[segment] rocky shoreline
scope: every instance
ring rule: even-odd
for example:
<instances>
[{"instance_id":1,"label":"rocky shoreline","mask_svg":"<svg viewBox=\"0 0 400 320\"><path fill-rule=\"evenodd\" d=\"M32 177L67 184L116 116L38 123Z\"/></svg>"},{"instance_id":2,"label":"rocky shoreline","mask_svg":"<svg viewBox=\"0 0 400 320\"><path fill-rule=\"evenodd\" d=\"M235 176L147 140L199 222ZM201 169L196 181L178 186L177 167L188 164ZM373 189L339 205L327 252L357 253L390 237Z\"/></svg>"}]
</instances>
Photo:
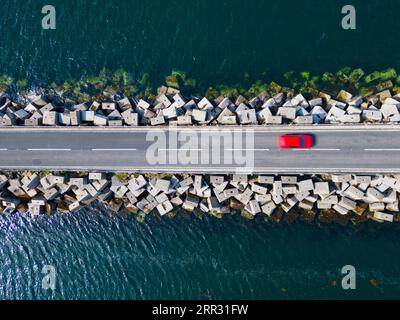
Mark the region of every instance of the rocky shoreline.
<instances>
[{"instance_id":1,"label":"rocky shoreline","mask_svg":"<svg viewBox=\"0 0 400 320\"><path fill-rule=\"evenodd\" d=\"M381 123L396 124L400 123L400 94L394 94L388 89L369 96L354 96L348 92L341 90L336 98L324 92L319 92L318 97L307 99L301 93L294 96L289 92L281 92L272 96L266 91L249 100L240 95L236 98L220 96L211 101L205 97L183 97L176 88L160 87L158 96L152 100L147 100L126 97L115 102L111 101L104 102L94 101L87 103L57 105L48 97L32 95L23 98L29 102L22 104L16 103L4 95L0 97L0 127L21 126L35 127L40 126L108 126L112 127L133 126L158 126L169 125L180 126L203 125L273 125L292 124L296 125L329 124Z\"/></svg>"},{"instance_id":2,"label":"rocky shoreline","mask_svg":"<svg viewBox=\"0 0 400 320\"><path fill-rule=\"evenodd\" d=\"M151 126L174 125L182 126L201 125L271 125L294 124L292 125L375 123L396 124L400 123L400 87L395 83L400 83L400 77L394 69L389 69L383 72L374 72L366 76L361 69L343 69L335 74L325 73L321 79L306 72L300 73L300 80L291 74L285 76L292 80L289 87L272 82L268 84L258 81L247 90L231 87L217 86L218 89L211 87L203 95L193 94L194 88L188 89L195 81L186 77L184 72L176 72L165 78L166 85L159 87L156 94L147 86L149 76L143 76L138 84L143 90L133 89L128 74L121 71L115 73L111 80L105 77L89 78L74 86L68 82L58 87L54 85L50 88L28 89L27 84L13 86L12 79L2 76L0 80L0 112L0 127L19 126L118 126Z\"/></svg>"},{"instance_id":3,"label":"rocky shoreline","mask_svg":"<svg viewBox=\"0 0 400 320\"><path fill-rule=\"evenodd\" d=\"M390 224L400 221L399 209L400 175L352 175L348 174L328 175L264 175L260 176L238 175L164 175L90 172L90 173L9 172L0 174L0 210L3 215L19 212L23 214L29 213L33 217L55 213L72 213L96 201L105 205L109 211L114 213L123 212L135 215L138 221L142 221L150 214L173 217L178 211L200 215L211 215L218 218L237 212L249 219L260 216L269 221L279 222L284 221L289 223L299 220L309 223L335 224L344 225L352 223L356 225L371 221Z\"/></svg>"}]
</instances>

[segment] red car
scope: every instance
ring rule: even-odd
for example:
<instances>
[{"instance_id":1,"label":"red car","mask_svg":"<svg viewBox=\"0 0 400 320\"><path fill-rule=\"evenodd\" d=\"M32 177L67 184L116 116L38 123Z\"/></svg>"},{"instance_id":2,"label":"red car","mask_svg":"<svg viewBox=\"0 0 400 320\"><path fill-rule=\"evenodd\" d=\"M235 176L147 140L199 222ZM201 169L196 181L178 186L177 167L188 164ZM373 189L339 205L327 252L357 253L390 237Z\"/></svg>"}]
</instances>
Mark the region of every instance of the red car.
<instances>
[{"instance_id":1,"label":"red car","mask_svg":"<svg viewBox=\"0 0 400 320\"><path fill-rule=\"evenodd\" d=\"M304 134L291 134L289 135L284 135L279 137L278 142L278 146L281 148L298 148L305 149L310 148L314 145L314 141L313 136Z\"/></svg>"}]
</instances>

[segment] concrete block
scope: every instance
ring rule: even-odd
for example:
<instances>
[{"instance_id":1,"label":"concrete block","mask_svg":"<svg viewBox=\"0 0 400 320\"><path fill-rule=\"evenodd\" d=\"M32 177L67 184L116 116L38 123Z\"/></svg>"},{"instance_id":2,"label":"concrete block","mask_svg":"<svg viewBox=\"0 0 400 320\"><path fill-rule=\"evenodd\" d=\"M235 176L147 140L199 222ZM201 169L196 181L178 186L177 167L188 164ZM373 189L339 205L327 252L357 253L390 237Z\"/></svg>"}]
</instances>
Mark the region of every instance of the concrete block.
<instances>
[{"instance_id":1,"label":"concrete block","mask_svg":"<svg viewBox=\"0 0 400 320\"><path fill-rule=\"evenodd\" d=\"M116 104L113 102L103 102L101 103L101 107L103 110L107 110L111 111L116 110Z\"/></svg>"},{"instance_id":2,"label":"concrete block","mask_svg":"<svg viewBox=\"0 0 400 320\"><path fill-rule=\"evenodd\" d=\"M235 188L231 188L229 189L225 189L223 193L226 198L228 199L235 196L239 194L239 190Z\"/></svg>"},{"instance_id":3,"label":"concrete block","mask_svg":"<svg viewBox=\"0 0 400 320\"><path fill-rule=\"evenodd\" d=\"M276 181L273 183L273 187L272 192L274 196L282 196L283 192L282 187L282 182L280 181Z\"/></svg>"},{"instance_id":4,"label":"concrete block","mask_svg":"<svg viewBox=\"0 0 400 320\"><path fill-rule=\"evenodd\" d=\"M103 115L99 114L95 114L94 117L93 121L96 126L106 126L107 124L107 117Z\"/></svg>"},{"instance_id":5,"label":"concrete block","mask_svg":"<svg viewBox=\"0 0 400 320\"><path fill-rule=\"evenodd\" d=\"M283 197L280 195L276 195L272 194L272 198L273 202L277 205L281 204L283 201Z\"/></svg>"},{"instance_id":6,"label":"concrete block","mask_svg":"<svg viewBox=\"0 0 400 320\"><path fill-rule=\"evenodd\" d=\"M328 195L330 192L329 183L327 182L316 182L315 185L314 194L318 195L322 197Z\"/></svg>"},{"instance_id":7,"label":"concrete block","mask_svg":"<svg viewBox=\"0 0 400 320\"><path fill-rule=\"evenodd\" d=\"M98 191L92 184L88 184L84 186L85 190L93 197L96 197L98 193Z\"/></svg>"},{"instance_id":8,"label":"concrete block","mask_svg":"<svg viewBox=\"0 0 400 320\"><path fill-rule=\"evenodd\" d=\"M183 199L182 201L181 197L177 196L175 197L170 200L172 204L176 207L181 206L183 203Z\"/></svg>"},{"instance_id":9,"label":"concrete block","mask_svg":"<svg viewBox=\"0 0 400 320\"><path fill-rule=\"evenodd\" d=\"M321 120L324 120L327 116L327 112L319 105L315 106L314 106L311 111L311 114L314 118L317 117Z\"/></svg>"},{"instance_id":10,"label":"concrete block","mask_svg":"<svg viewBox=\"0 0 400 320\"><path fill-rule=\"evenodd\" d=\"M101 104L99 102L95 101L93 101L90 106L88 110L95 111L99 110L101 106Z\"/></svg>"},{"instance_id":11,"label":"concrete block","mask_svg":"<svg viewBox=\"0 0 400 320\"><path fill-rule=\"evenodd\" d=\"M162 193L158 194L158 195L154 197L155 201L160 204L169 200L168 196L164 193ZM151 200L151 195L150 198ZM149 199L148 200L149 202Z\"/></svg>"},{"instance_id":12,"label":"concrete block","mask_svg":"<svg viewBox=\"0 0 400 320\"><path fill-rule=\"evenodd\" d=\"M282 191L284 195L288 195L297 193L297 186L295 185L286 185L282 187Z\"/></svg>"},{"instance_id":13,"label":"concrete block","mask_svg":"<svg viewBox=\"0 0 400 320\"><path fill-rule=\"evenodd\" d=\"M166 108L170 106L172 104L171 100L166 96L168 95L162 94L158 96L157 99L158 102L163 104Z\"/></svg>"},{"instance_id":14,"label":"concrete block","mask_svg":"<svg viewBox=\"0 0 400 320\"><path fill-rule=\"evenodd\" d=\"M346 113L349 115L360 115L362 114L362 110L358 107L356 107L351 105L346 109Z\"/></svg>"},{"instance_id":15,"label":"concrete block","mask_svg":"<svg viewBox=\"0 0 400 320\"><path fill-rule=\"evenodd\" d=\"M258 176L257 180L258 178L258 183L263 184L273 184L274 182L274 176Z\"/></svg>"},{"instance_id":16,"label":"concrete block","mask_svg":"<svg viewBox=\"0 0 400 320\"><path fill-rule=\"evenodd\" d=\"M58 124L58 113L54 111L46 111L44 112L43 113L42 124L45 125L50 126L54 126Z\"/></svg>"},{"instance_id":17,"label":"concrete block","mask_svg":"<svg viewBox=\"0 0 400 320\"><path fill-rule=\"evenodd\" d=\"M296 118L296 108L292 107L280 107L277 112L278 117L279 116L282 116L284 119L293 120Z\"/></svg>"},{"instance_id":18,"label":"concrete block","mask_svg":"<svg viewBox=\"0 0 400 320\"><path fill-rule=\"evenodd\" d=\"M28 118L30 119L25 119L24 122L24 126L33 126L31 127L39 126L40 124L39 119L33 118ZM0 117L1 119L1 115Z\"/></svg>"},{"instance_id":19,"label":"concrete block","mask_svg":"<svg viewBox=\"0 0 400 320\"><path fill-rule=\"evenodd\" d=\"M396 115L391 116L388 118L389 122L394 123L400 122L400 113L398 114L394 114Z\"/></svg>"},{"instance_id":20,"label":"concrete block","mask_svg":"<svg viewBox=\"0 0 400 320\"><path fill-rule=\"evenodd\" d=\"M297 184L297 176L281 176L281 180L282 184Z\"/></svg>"},{"instance_id":21,"label":"concrete block","mask_svg":"<svg viewBox=\"0 0 400 320\"><path fill-rule=\"evenodd\" d=\"M194 178L193 186L196 191L200 191L200 190L202 187L203 180L201 175L196 175Z\"/></svg>"},{"instance_id":22,"label":"concrete block","mask_svg":"<svg viewBox=\"0 0 400 320\"><path fill-rule=\"evenodd\" d=\"M395 212L399 212L399 201L394 201L396 202L386 204L385 209L389 211Z\"/></svg>"},{"instance_id":23,"label":"concrete block","mask_svg":"<svg viewBox=\"0 0 400 320\"><path fill-rule=\"evenodd\" d=\"M337 204L333 206L333 209L337 212L342 215L347 215L349 211L349 210L345 208L338 204Z\"/></svg>"},{"instance_id":24,"label":"concrete block","mask_svg":"<svg viewBox=\"0 0 400 320\"><path fill-rule=\"evenodd\" d=\"M169 200L168 200L164 202L159 204L157 207L157 209L160 215L162 216L172 211L174 208Z\"/></svg>"},{"instance_id":25,"label":"concrete block","mask_svg":"<svg viewBox=\"0 0 400 320\"><path fill-rule=\"evenodd\" d=\"M363 110L362 114L362 118L366 121L375 122L380 122L382 119L382 112L378 110Z\"/></svg>"},{"instance_id":26,"label":"concrete block","mask_svg":"<svg viewBox=\"0 0 400 320\"><path fill-rule=\"evenodd\" d=\"M243 204L246 205L251 199L253 195L253 190L252 192L251 188L246 188L243 192L235 196L235 198Z\"/></svg>"},{"instance_id":27,"label":"concrete block","mask_svg":"<svg viewBox=\"0 0 400 320\"><path fill-rule=\"evenodd\" d=\"M370 212L381 211L385 210L385 204L381 202L376 202L374 203L370 203L369 206L369 210Z\"/></svg>"},{"instance_id":28,"label":"concrete block","mask_svg":"<svg viewBox=\"0 0 400 320\"><path fill-rule=\"evenodd\" d=\"M309 191L314 190L314 184L312 179L308 179L301 181L297 183L299 191Z\"/></svg>"},{"instance_id":29,"label":"concrete block","mask_svg":"<svg viewBox=\"0 0 400 320\"><path fill-rule=\"evenodd\" d=\"M257 114L257 115L261 122L267 123L266 122L268 117L272 117L273 115L271 111L270 107L263 107Z\"/></svg>"},{"instance_id":30,"label":"concrete block","mask_svg":"<svg viewBox=\"0 0 400 320\"><path fill-rule=\"evenodd\" d=\"M312 202L305 200L303 200L299 203L299 207L305 210L312 210L314 205Z\"/></svg>"},{"instance_id":31,"label":"concrete block","mask_svg":"<svg viewBox=\"0 0 400 320\"><path fill-rule=\"evenodd\" d=\"M331 175L332 181L336 183L340 183L351 182L352 180L352 176L349 174L343 174L341 175Z\"/></svg>"},{"instance_id":32,"label":"concrete block","mask_svg":"<svg viewBox=\"0 0 400 320\"><path fill-rule=\"evenodd\" d=\"M295 193L295 198L300 202L306 198L310 195L310 192L308 191L303 191Z\"/></svg>"},{"instance_id":33,"label":"concrete block","mask_svg":"<svg viewBox=\"0 0 400 320\"><path fill-rule=\"evenodd\" d=\"M397 192L395 190L391 189L385 194L385 198L382 201L385 203L392 203L396 201L397 199Z\"/></svg>"},{"instance_id":34,"label":"concrete block","mask_svg":"<svg viewBox=\"0 0 400 320\"><path fill-rule=\"evenodd\" d=\"M140 99L137 105L137 107L142 109L144 110L149 108L150 106L150 104L146 101L142 99Z\"/></svg>"},{"instance_id":35,"label":"concrete block","mask_svg":"<svg viewBox=\"0 0 400 320\"><path fill-rule=\"evenodd\" d=\"M268 124L272 124L277 125L282 124L283 120L283 117L281 116L267 116L265 120L265 123Z\"/></svg>"},{"instance_id":36,"label":"concrete block","mask_svg":"<svg viewBox=\"0 0 400 320\"><path fill-rule=\"evenodd\" d=\"M383 104L380 110L384 118L388 119L390 117L398 114L399 112L399 111L396 105L387 104Z\"/></svg>"},{"instance_id":37,"label":"concrete block","mask_svg":"<svg viewBox=\"0 0 400 320\"><path fill-rule=\"evenodd\" d=\"M294 123L299 124L305 125L308 124L312 124L313 122L313 116L297 116L294 121Z\"/></svg>"},{"instance_id":38,"label":"concrete block","mask_svg":"<svg viewBox=\"0 0 400 320\"><path fill-rule=\"evenodd\" d=\"M94 111L81 111L80 113L81 117L81 120L85 122L92 122L94 121L95 113Z\"/></svg>"},{"instance_id":39,"label":"concrete block","mask_svg":"<svg viewBox=\"0 0 400 320\"><path fill-rule=\"evenodd\" d=\"M317 208L322 210L325 209L330 209L332 206L332 204L319 200L317 202Z\"/></svg>"},{"instance_id":40,"label":"concrete block","mask_svg":"<svg viewBox=\"0 0 400 320\"><path fill-rule=\"evenodd\" d=\"M248 181L248 175L242 174L236 174L232 175L232 177L231 181L233 182L240 183L247 183Z\"/></svg>"},{"instance_id":41,"label":"concrete block","mask_svg":"<svg viewBox=\"0 0 400 320\"><path fill-rule=\"evenodd\" d=\"M138 126L139 124L139 115L136 113L132 112L132 109L128 109L121 113L121 115L126 125L133 126Z\"/></svg>"},{"instance_id":42,"label":"concrete block","mask_svg":"<svg viewBox=\"0 0 400 320\"><path fill-rule=\"evenodd\" d=\"M218 185L222 184L225 180L224 176L216 176L212 175L214 176L210 176L210 183L215 186Z\"/></svg>"},{"instance_id":43,"label":"concrete block","mask_svg":"<svg viewBox=\"0 0 400 320\"><path fill-rule=\"evenodd\" d=\"M350 186L345 190L344 194L348 197L354 200L361 200L364 196L364 192L363 192L354 186Z\"/></svg>"},{"instance_id":44,"label":"concrete block","mask_svg":"<svg viewBox=\"0 0 400 320\"><path fill-rule=\"evenodd\" d=\"M339 100L345 102L350 102L350 101L352 98L353 97L352 94L344 90L342 90L338 93L337 98Z\"/></svg>"},{"instance_id":45,"label":"concrete block","mask_svg":"<svg viewBox=\"0 0 400 320\"><path fill-rule=\"evenodd\" d=\"M257 124L258 122L257 123L256 111L253 109L248 109L250 110L245 110L238 112L237 113L240 125L241 124Z\"/></svg>"},{"instance_id":46,"label":"concrete block","mask_svg":"<svg viewBox=\"0 0 400 320\"><path fill-rule=\"evenodd\" d=\"M301 106L297 106L296 109L296 117L297 115L296 120L297 118L298 117L305 117L310 116L310 114L305 108ZM312 115L311 118L312 120Z\"/></svg>"},{"instance_id":47,"label":"concrete block","mask_svg":"<svg viewBox=\"0 0 400 320\"><path fill-rule=\"evenodd\" d=\"M338 204L342 207L347 209L348 210L352 210L356 208L357 204L356 202L346 197L342 197Z\"/></svg>"},{"instance_id":48,"label":"concrete block","mask_svg":"<svg viewBox=\"0 0 400 320\"><path fill-rule=\"evenodd\" d=\"M252 200L246 205L246 209L253 215L255 215L261 212L261 209L258 202L256 200Z\"/></svg>"},{"instance_id":49,"label":"concrete block","mask_svg":"<svg viewBox=\"0 0 400 320\"><path fill-rule=\"evenodd\" d=\"M190 194L188 194L185 200L185 203L189 205L194 208L198 207L199 201L200 200L198 196Z\"/></svg>"},{"instance_id":50,"label":"concrete block","mask_svg":"<svg viewBox=\"0 0 400 320\"><path fill-rule=\"evenodd\" d=\"M367 189L367 194L366 192L367 197L373 201L374 201L378 202L383 201L384 197L384 193L383 195L381 192L374 188L371 187Z\"/></svg>"},{"instance_id":51,"label":"concrete block","mask_svg":"<svg viewBox=\"0 0 400 320\"><path fill-rule=\"evenodd\" d=\"M177 105L177 106L182 107L186 104L186 102L182 95L178 93L173 96L173 98L174 100Z\"/></svg>"},{"instance_id":52,"label":"concrete block","mask_svg":"<svg viewBox=\"0 0 400 320\"><path fill-rule=\"evenodd\" d=\"M336 106L332 106L329 111L327 115L325 120L328 122L337 122L345 115L345 111L341 109Z\"/></svg>"},{"instance_id":53,"label":"concrete block","mask_svg":"<svg viewBox=\"0 0 400 320\"><path fill-rule=\"evenodd\" d=\"M89 175L89 180L102 180L106 179L106 174L103 172L90 172Z\"/></svg>"},{"instance_id":54,"label":"concrete block","mask_svg":"<svg viewBox=\"0 0 400 320\"><path fill-rule=\"evenodd\" d=\"M68 206L68 210L71 212L75 212L81 208L82 207L79 202L80 201L76 201L74 202L69 204Z\"/></svg>"},{"instance_id":55,"label":"concrete block","mask_svg":"<svg viewBox=\"0 0 400 320\"><path fill-rule=\"evenodd\" d=\"M375 212L374 214L374 218L388 222L393 222L394 215L380 212Z\"/></svg>"},{"instance_id":56,"label":"concrete block","mask_svg":"<svg viewBox=\"0 0 400 320\"><path fill-rule=\"evenodd\" d=\"M207 110L212 109L214 108L212 104L208 99L204 97L197 105L198 107L199 108L203 110Z\"/></svg>"},{"instance_id":57,"label":"concrete block","mask_svg":"<svg viewBox=\"0 0 400 320\"><path fill-rule=\"evenodd\" d=\"M72 111L70 112L71 124L72 126L76 126L80 125L81 121L80 112L78 111Z\"/></svg>"},{"instance_id":58,"label":"concrete block","mask_svg":"<svg viewBox=\"0 0 400 320\"><path fill-rule=\"evenodd\" d=\"M59 192L56 188L52 188L47 190L46 191L44 195L45 199L48 201L54 200L59 194Z\"/></svg>"},{"instance_id":59,"label":"concrete block","mask_svg":"<svg viewBox=\"0 0 400 320\"><path fill-rule=\"evenodd\" d=\"M169 190L170 185L170 181L165 179L157 179L156 182L155 189L157 189L159 191L166 192L166 194Z\"/></svg>"},{"instance_id":60,"label":"concrete block","mask_svg":"<svg viewBox=\"0 0 400 320\"><path fill-rule=\"evenodd\" d=\"M358 184L363 184L365 183L370 184L371 182L371 176L361 176L357 175L356 177L355 175L355 182Z\"/></svg>"},{"instance_id":61,"label":"concrete block","mask_svg":"<svg viewBox=\"0 0 400 320\"><path fill-rule=\"evenodd\" d=\"M161 125L165 124L165 120L163 116L158 116L154 118L150 118L152 119L150 121L152 126Z\"/></svg>"},{"instance_id":62,"label":"concrete block","mask_svg":"<svg viewBox=\"0 0 400 320\"><path fill-rule=\"evenodd\" d=\"M80 177L82 178L70 178L69 183L71 185L79 186L83 186L87 184L88 183L86 178ZM43 185L42 183L42 179L41 182L42 186Z\"/></svg>"},{"instance_id":63,"label":"concrete block","mask_svg":"<svg viewBox=\"0 0 400 320\"><path fill-rule=\"evenodd\" d=\"M361 121L361 116L358 114L345 114L340 118L340 122L345 123L360 123Z\"/></svg>"},{"instance_id":64,"label":"concrete block","mask_svg":"<svg viewBox=\"0 0 400 320\"><path fill-rule=\"evenodd\" d=\"M204 122L206 121L207 113L206 111L197 109L194 109L192 115L193 120L194 120L198 122Z\"/></svg>"},{"instance_id":65,"label":"concrete block","mask_svg":"<svg viewBox=\"0 0 400 320\"><path fill-rule=\"evenodd\" d=\"M268 190L268 188L252 183L251 186L251 191L252 191L259 194L267 194Z\"/></svg>"},{"instance_id":66,"label":"concrete block","mask_svg":"<svg viewBox=\"0 0 400 320\"><path fill-rule=\"evenodd\" d=\"M14 114L18 119L23 120L27 119L30 115L28 112L23 109L20 109L16 111L15 110Z\"/></svg>"},{"instance_id":67,"label":"concrete block","mask_svg":"<svg viewBox=\"0 0 400 320\"><path fill-rule=\"evenodd\" d=\"M125 97L126 98L121 99L116 103L118 103L118 107L122 110L124 110L132 108L131 102L130 102L129 98Z\"/></svg>"},{"instance_id":68,"label":"concrete block","mask_svg":"<svg viewBox=\"0 0 400 320\"><path fill-rule=\"evenodd\" d=\"M268 202L272 201L272 197L271 194L255 194L254 197L255 200L261 204L259 205L263 205L267 203Z\"/></svg>"},{"instance_id":69,"label":"concrete block","mask_svg":"<svg viewBox=\"0 0 400 320\"><path fill-rule=\"evenodd\" d=\"M162 111L163 116L167 119L176 119L177 117L177 109L175 105L173 104L167 108L163 110Z\"/></svg>"},{"instance_id":70,"label":"concrete block","mask_svg":"<svg viewBox=\"0 0 400 320\"><path fill-rule=\"evenodd\" d=\"M69 113L60 113L59 116L59 122L60 124L68 126L71 125L71 118Z\"/></svg>"},{"instance_id":71,"label":"concrete block","mask_svg":"<svg viewBox=\"0 0 400 320\"><path fill-rule=\"evenodd\" d=\"M178 125L192 125L192 117L190 116L180 116L176 119L178 120Z\"/></svg>"},{"instance_id":72,"label":"concrete block","mask_svg":"<svg viewBox=\"0 0 400 320\"><path fill-rule=\"evenodd\" d=\"M121 120L108 120L108 126L113 127L121 127L123 125L123 121Z\"/></svg>"}]
</instances>

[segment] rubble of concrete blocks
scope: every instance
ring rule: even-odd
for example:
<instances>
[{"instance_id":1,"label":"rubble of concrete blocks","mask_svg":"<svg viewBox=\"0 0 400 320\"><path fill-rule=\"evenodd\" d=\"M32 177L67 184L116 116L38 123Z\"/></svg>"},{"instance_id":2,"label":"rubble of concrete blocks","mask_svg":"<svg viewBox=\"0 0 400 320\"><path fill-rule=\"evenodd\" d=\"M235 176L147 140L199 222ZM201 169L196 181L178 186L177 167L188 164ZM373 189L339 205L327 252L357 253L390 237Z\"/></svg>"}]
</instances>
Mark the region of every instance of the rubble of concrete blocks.
<instances>
[{"instance_id":1,"label":"rubble of concrete blocks","mask_svg":"<svg viewBox=\"0 0 400 320\"><path fill-rule=\"evenodd\" d=\"M250 176L241 174L225 175L168 175L118 174L95 172L77 175L70 173L59 174L55 173L13 172L0 174L0 211L4 213L27 212L34 216L52 213L56 211L63 213L74 212L95 201L105 204L110 211L117 212L124 210L128 212L149 214L153 212L163 216L181 209L186 211L213 215L219 217L236 209L250 217L261 215L272 218L276 215L289 214L299 216L299 209L310 212L327 212L334 215L347 218L362 217L380 222L391 222L400 221L399 210L400 175L365 175L343 174L321 175L268 175Z\"/></svg>"},{"instance_id":2,"label":"rubble of concrete blocks","mask_svg":"<svg viewBox=\"0 0 400 320\"><path fill-rule=\"evenodd\" d=\"M283 92L272 96L265 91L249 100L242 96L232 98L221 96L215 99L208 99L204 97L185 97L177 90L172 88L160 87L158 96L148 100L140 98L123 98L116 101L95 101L76 104L68 101L63 104L53 102L51 97L32 95L22 97L25 104L15 102L3 94L0 98L0 126L16 126L20 125L31 126L130 126L148 125L153 126L173 125L180 126L203 125L270 125L293 124L297 125L330 124L383 123L400 123L400 94L393 95L389 89L378 93L365 96L354 96L350 93L342 90L335 97L321 91L318 97L306 97L301 94L293 94L289 92Z\"/></svg>"}]
</instances>

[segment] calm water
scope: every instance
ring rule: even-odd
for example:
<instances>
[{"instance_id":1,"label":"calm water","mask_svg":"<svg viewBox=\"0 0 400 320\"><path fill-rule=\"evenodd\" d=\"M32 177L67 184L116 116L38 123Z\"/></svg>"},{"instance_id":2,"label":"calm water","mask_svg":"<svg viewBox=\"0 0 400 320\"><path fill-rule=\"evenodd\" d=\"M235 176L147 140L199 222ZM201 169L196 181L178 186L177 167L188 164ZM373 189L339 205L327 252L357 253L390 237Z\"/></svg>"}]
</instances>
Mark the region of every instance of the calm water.
<instances>
[{"instance_id":1,"label":"calm water","mask_svg":"<svg viewBox=\"0 0 400 320\"><path fill-rule=\"evenodd\" d=\"M156 220L150 219L141 225L132 218L110 217L101 208L93 207L74 214L33 221L19 216L0 217L0 298L76 299L81 298L194 298L199 299L222 298L398 298L400 291L400 240L396 231L354 233L343 229L326 230L300 225L275 227L234 217L222 220L186 218ZM57 31L41 31L41 7L50 2L41 0L21 1L3 0L0 15L0 71L21 79L44 83L74 79L86 74L96 74L104 67L113 70L122 67L138 76L143 72L150 72L153 83L159 83L174 67L186 70L204 86L219 82L237 83L247 71L255 78L266 70L273 80L287 70L334 71L346 65L363 67L367 71L393 66L399 69L400 42L398 38L400 1L351 1L357 8L357 31L345 31L340 28L341 8L347 1L250 0L144 1L111 0L49 1L57 7ZM357 291L347 292L330 284L335 279L340 285L340 268L348 263L357 267ZM57 271L57 286L54 292L41 290L41 270L44 265L54 265ZM377 289L369 282L375 278L381 289Z\"/></svg>"}]
</instances>

